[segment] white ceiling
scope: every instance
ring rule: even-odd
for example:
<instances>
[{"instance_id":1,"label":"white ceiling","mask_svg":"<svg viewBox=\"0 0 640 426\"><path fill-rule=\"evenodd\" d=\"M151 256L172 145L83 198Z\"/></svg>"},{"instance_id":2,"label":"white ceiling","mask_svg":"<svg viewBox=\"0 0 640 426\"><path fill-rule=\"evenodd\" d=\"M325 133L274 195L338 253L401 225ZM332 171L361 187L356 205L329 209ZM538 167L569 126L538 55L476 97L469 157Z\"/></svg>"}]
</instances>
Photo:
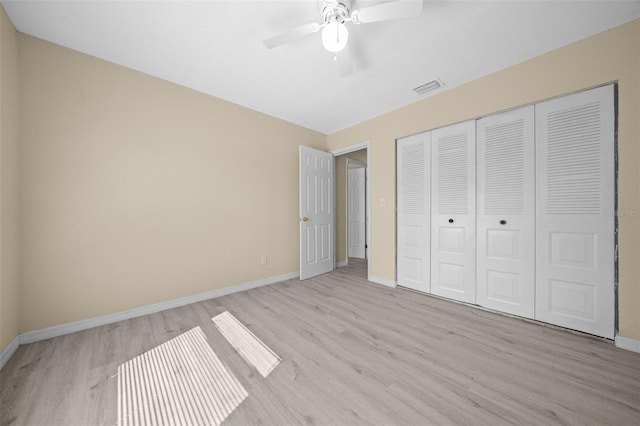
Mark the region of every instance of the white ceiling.
<instances>
[{"instance_id":1,"label":"white ceiling","mask_svg":"<svg viewBox=\"0 0 640 426\"><path fill-rule=\"evenodd\" d=\"M350 26L349 45L355 68L354 74L341 78L331 53L324 50L318 33L271 50L265 48L261 41L293 27L310 22L321 22L318 0L260 1L20 1L2 1L13 23L19 31L170 81L321 132L329 134L424 98L415 94L412 89L433 79L441 79L446 85L434 94L640 17L640 1L425 1L422 17ZM355 0L356 9L381 2Z\"/></svg>"}]
</instances>

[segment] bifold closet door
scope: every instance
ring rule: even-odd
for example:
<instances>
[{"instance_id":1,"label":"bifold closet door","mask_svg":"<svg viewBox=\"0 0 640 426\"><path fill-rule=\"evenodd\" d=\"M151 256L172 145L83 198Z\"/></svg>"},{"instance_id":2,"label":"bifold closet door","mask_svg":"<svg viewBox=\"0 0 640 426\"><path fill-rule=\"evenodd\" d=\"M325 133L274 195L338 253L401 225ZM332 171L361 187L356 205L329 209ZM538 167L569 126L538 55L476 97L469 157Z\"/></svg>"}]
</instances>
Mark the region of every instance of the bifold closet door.
<instances>
[{"instance_id":1,"label":"bifold closet door","mask_svg":"<svg viewBox=\"0 0 640 426\"><path fill-rule=\"evenodd\" d=\"M606 86L546 102L536 105L537 212L536 217L536 319L558 325L609 338L614 337L615 209L615 170L614 155L615 145L614 86Z\"/></svg>"},{"instance_id":2,"label":"bifold closet door","mask_svg":"<svg viewBox=\"0 0 640 426\"><path fill-rule=\"evenodd\" d=\"M430 267L430 212L429 208L430 188L430 154L429 150L430 132L419 134L397 140L397 234L397 281L399 285L425 292L430 292Z\"/></svg>"},{"instance_id":3,"label":"bifold closet door","mask_svg":"<svg viewBox=\"0 0 640 426\"><path fill-rule=\"evenodd\" d=\"M535 282L535 190L534 107L531 106L477 120L477 289L476 300L479 305L504 312L529 318L534 318Z\"/></svg>"},{"instance_id":4,"label":"bifold closet door","mask_svg":"<svg viewBox=\"0 0 640 426\"><path fill-rule=\"evenodd\" d=\"M475 234L475 120L431 131L431 252L431 293L469 303L476 303L475 248L476 243Z\"/></svg>"}]
</instances>

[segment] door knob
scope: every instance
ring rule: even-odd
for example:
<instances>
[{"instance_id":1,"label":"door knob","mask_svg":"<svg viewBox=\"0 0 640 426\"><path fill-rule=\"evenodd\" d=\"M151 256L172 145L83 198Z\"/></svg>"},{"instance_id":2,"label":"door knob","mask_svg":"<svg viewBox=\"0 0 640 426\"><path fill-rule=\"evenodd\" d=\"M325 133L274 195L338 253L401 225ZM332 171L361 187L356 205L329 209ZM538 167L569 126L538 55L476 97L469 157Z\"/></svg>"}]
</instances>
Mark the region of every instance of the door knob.
<instances>
[{"instance_id":1,"label":"door knob","mask_svg":"<svg viewBox=\"0 0 640 426\"><path fill-rule=\"evenodd\" d=\"M308 217L303 217L302 220L303 222L307 222L309 220Z\"/></svg>"},{"instance_id":2,"label":"door knob","mask_svg":"<svg viewBox=\"0 0 640 426\"><path fill-rule=\"evenodd\" d=\"M500 222L498 222L502 225L505 225L507 223L506 220L500 220Z\"/></svg>"},{"instance_id":3,"label":"door knob","mask_svg":"<svg viewBox=\"0 0 640 426\"><path fill-rule=\"evenodd\" d=\"M454 223L454 220L453 219L449 219L448 222L450 223Z\"/></svg>"}]
</instances>

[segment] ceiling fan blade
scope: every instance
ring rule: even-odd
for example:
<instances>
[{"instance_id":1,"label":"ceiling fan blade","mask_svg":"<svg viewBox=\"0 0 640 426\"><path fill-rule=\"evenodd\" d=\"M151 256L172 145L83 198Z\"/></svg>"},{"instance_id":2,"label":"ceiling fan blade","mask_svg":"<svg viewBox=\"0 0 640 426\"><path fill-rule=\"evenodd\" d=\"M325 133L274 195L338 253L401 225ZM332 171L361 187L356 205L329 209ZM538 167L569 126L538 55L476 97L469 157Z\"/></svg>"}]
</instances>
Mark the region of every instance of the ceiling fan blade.
<instances>
[{"instance_id":1,"label":"ceiling fan blade","mask_svg":"<svg viewBox=\"0 0 640 426\"><path fill-rule=\"evenodd\" d=\"M269 49L276 47L302 37L318 32L321 27L321 25L317 23L309 23L294 28L276 36L267 39L263 41L264 45Z\"/></svg>"},{"instance_id":2,"label":"ceiling fan blade","mask_svg":"<svg viewBox=\"0 0 640 426\"><path fill-rule=\"evenodd\" d=\"M343 77L350 75L354 72L352 59L348 49L344 49L341 51L336 53L335 58L338 64L340 75Z\"/></svg>"},{"instance_id":3,"label":"ceiling fan blade","mask_svg":"<svg viewBox=\"0 0 640 426\"><path fill-rule=\"evenodd\" d=\"M381 4L353 11L351 16L354 23L366 23L391 20L415 17L421 15L423 6L423 0L397 0L395 1Z\"/></svg>"}]
</instances>

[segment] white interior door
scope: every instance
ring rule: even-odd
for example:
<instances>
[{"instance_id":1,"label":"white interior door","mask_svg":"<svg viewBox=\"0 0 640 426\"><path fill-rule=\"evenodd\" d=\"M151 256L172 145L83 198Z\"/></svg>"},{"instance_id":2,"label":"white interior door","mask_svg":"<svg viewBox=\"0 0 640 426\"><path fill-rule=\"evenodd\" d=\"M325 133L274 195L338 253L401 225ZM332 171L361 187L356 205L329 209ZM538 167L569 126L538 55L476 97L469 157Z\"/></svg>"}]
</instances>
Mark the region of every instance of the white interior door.
<instances>
[{"instance_id":1,"label":"white interior door","mask_svg":"<svg viewBox=\"0 0 640 426\"><path fill-rule=\"evenodd\" d=\"M535 192L534 107L531 106L477 120L477 292L476 296L477 304L493 309L529 318L534 318L535 284Z\"/></svg>"},{"instance_id":2,"label":"white interior door","mask_svg":"<svg viewBox=\"0 0 640 426\"><path fill-rule=\"evenodd\" d=\"M359 258L365 259L366 245L366 238L365 199L365 189L366 169L363 167L348 169L347 189L348 197L347 218L348 224L348 257Z\"/></svg>"},{"instance_id":3,"label":"white interior door","mask_svg":"<svg viewBox=\"0 0 640 426\"><path fill-rule=\"evenodd\" d=\"M334 158L332 154L306 147L300 145L299 158L299 184L300 244L300 279L306 279L330 271L334 269L334 175Z\"/></svg>"},{"instance_id":4,"label":"white interior door","mask_svg":"<svg viewBox=\"0 0 640 426\"><path fill-rule=\"evenodd\" d=\"M615 168L614 157L615 141L614 86L610 85L542 103L536 105L536 157L537 179L536 304L535 317L539 320L609 338L614 337L615 299L614 289L615 271Z\"/></svg>"},{"instance_id":5,"label":"white interior door","mask_svg":"<svg viewBox=\"0 0 640 426\"><path fill-rule=\"evenodd\" d=\"M431 293L469 303L475 303L476 299L475 246L476 248L475 227L476 216L475 211L475 121L469 121L431 131L431 180Z\"/></svg>"},{"instance_id":6,"label":"white interior door","mask_svg":"<svg viewBox=\"0 0 640 426\"><path fill-rule=\"evenodd\" d=\"M430 292L430 210L429 206L430 198L430 131L397 140L397 281L399 285L425 292Z\"/></svg>"}]
</instances>

